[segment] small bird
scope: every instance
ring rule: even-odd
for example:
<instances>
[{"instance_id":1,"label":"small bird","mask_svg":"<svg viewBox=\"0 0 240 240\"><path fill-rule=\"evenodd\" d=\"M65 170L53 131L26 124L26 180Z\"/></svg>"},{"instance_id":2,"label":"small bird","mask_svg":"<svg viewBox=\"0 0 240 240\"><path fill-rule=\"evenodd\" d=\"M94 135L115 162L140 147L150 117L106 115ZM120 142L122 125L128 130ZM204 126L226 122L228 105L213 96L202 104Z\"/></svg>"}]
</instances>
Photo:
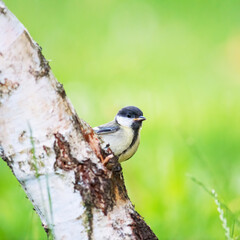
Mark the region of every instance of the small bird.
<instances>
[{"instance_id":1,"label":"small bird","mask_svg":"<svg viewBox=\"0 0 240 240\"><path fill-rule=\"evenodd\" d=\"M133 156L137 150L140 140L140 132L142 125L142 121L147 120L143 116L143 112L138 108L134 106L128 106L121 109L116 115L114 120L108 123L99 126L92 129L101 137L103 146L105 148L111 147L110 148L117 158L118 156L118 162L122 162L127 160Z\"/></svg>"}]
</instances>

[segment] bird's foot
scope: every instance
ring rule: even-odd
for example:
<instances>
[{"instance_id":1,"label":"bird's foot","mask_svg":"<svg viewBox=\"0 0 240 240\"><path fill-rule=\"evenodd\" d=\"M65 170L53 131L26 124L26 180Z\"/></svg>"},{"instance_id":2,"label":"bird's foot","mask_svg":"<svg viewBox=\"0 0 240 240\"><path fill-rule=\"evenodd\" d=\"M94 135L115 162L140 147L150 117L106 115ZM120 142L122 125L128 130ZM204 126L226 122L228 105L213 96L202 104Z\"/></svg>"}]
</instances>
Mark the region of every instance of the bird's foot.
<instances>
[{"instance_id":1,"label":"bird's foot","mask_svg":"<svg viewBox=\"0 0 240 240\"><path fill-rule=\"evenodd\" d=\"M112 153L106 157L103 161L104 162L102 162L105 167L108 163L110 159L114 158L114 155Z\"/></svg>"},{"instance_id":2,"label":"bird's foot","mask_svg":"<svg viewBox=\"0 0 240 240\"><path fill-rule=\"evenodd\" d=\"M111 170L115 172L118 172L122 170L121 166L118 161L118 157L114 155L111 149L110 150L110 145L108 144L103 148L105 149L103 149L106 154L109 154L104 158L106 159L101 159L104 166L109 170Z\"/></svg>"},{"instance_id":3,"label":"bird's foot","mask_svg":"<svg viewBox=\"0 0 240 240\"><path fill-rule=\"evenodd\" d=\"M104 148L104 152L109 155L104 159L103 158L102 162L105 167L108 163L110 159L114 158L114 155L111 149L110 148L110 144L107 144Z\"/></svg>"}]
</instances>

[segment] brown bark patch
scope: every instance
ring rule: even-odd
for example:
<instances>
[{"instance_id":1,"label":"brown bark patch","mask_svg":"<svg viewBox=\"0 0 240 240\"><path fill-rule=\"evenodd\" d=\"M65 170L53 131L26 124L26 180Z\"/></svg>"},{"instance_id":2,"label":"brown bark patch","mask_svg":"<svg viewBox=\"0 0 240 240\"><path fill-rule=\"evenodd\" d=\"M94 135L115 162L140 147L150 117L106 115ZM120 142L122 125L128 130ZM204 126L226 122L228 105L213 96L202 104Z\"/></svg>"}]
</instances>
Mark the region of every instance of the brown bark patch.
<instances>
[{"instance_id":1,"label":"brown bark patch","mask_svg":"<svg viewBox=\"0 0 240 240\"><path fill-rule=\"evenodd\" d=\"M86 142L88 142L91 148L99 159L103 162L106 155L102 150L100 144L100 142L97 136L91 127L85 129L82 125L80 125L80 129Z\"/></svg>"},{"instance_id":2,"label":"brown bark patch","mask_svg":"<svg viewBox=\"0 0 240 240\"><path fill-rule=\"evenodd\" d=\"M62 84L58 82L56 85L56 90L61 97L64 98L66 97L66 93L64 89Z\"/></svg>"},{"instance_id":3,"label":"brown bark patch","mask_svg":"<svg viewBox=\"0 0 240 240\"><path fill-rule=\"evenodd\" d=\"M7 9L4 7L0 7L0 13L5 15L7 13Z\"/></svg>"},{"instance_id":4,"label":"brown bark patch","mask_svg":"<svg viewBox=\"0 0 240 240\"><path fill-rule=\"evenodd\" d=\"M64 136L59 133L56 133L55 136L54 149L56 156L56 161L54 165L55 168L58 167L66 171L73 170L79 163L76 158L74 158L71 154L70 146L68 142L65 140Z\"/></svg>"},{"instance_id":5,"label":"brown bark patch","mask_svg":"<svg viewBox=\"0 0 240 240\"><path fill-rule=\"evenodd\" d=\"M75 190L79 191L86 205L97 208L102 210L105 215L107 215L107 212L112 210L115 203L115 196L114 185L112 184L112 180L109 176L103 169L99 169L97 165L90 160L88 160L81 164L77 167L75 174Z\"/></svg>"},{"instance_id":6,"label":"brown bark patch","mask_svg":"<svg viewBox=\"0 0 240 240\"><path fill-rule=\"evenodd\" d=\"M131 217L133 221L132 225L131 223L131 228L132 228L135 239L140 240L158 240L158 238L156 236L142 218L137 212L132 212L134 213L130 213Z\"/></svg>"},{"instance_id":7,"label":"brown bark patch","mask_svg":"<svg viewBox=\"0 0 240 240\"><path fill-rule=\"evenodd\" d=\"M49 76L50 68L49 62L46 60L42 53L42 49L39 45L38 51L38 55L40 60L40 63L41 71L39 76L41 77L45 76Z\"/></svg>"},{"instance_id":8,"label":"brown bark patch","mask_svg":"<svg viewBox=\"0 0 240 240\"><path fill-rule=\"evenodd\" d=\"M51 148L47 146L43 145L43 148L47 156L50 156L51 152Z\"/></svg>"},{"instance_id":9,"label":"brown bark patch","mask_svg":"<svg viewBox=\"0 0 240 240\"><path fill-rule=\"evenodd\" d=\"M125 185L122 171L114 171L114 168L113 170L112 181L113 187L115 191L115 197L116 201L121 200L125 201L129 199Z\"/></svg>"},{"instance_id":10,"label":"brown bark patch","mask_svg":"<svg viewBox=\"0 0 240 240\"><path fill-rule=\"evenodd\" d=\"M36 80L40 80L39 79L46 76L47 77L49 76L50 70L51 69L49 63L45 58L42 53L42 49L37 43L37 51L40 63L40 71L36 70L34 70L30 65L29 73L30 73L34 76ZM29 40L30 44L33 45L33 42L28 33L25 30L25 35Z\"/></svg>"},{"instance_id":11,"label":"brown bark patch","mask_svg":"<svg viewBox=\"0 0 240 240\"><path fill-rule=\"evenodd\" d=\"M111 152L106 151L101 148L100 141L97 135L89 125L85 122L79 119L77 115L73 115L72 118L73 123L76 130L81 132L85 140L90 146L90 147L95 154L102 163L106 157L111 154L113 153ZM117 163L119 161L114 161L114 159L111 160L112 164L113 162Z\"/></svg>"},{"instance_id":12,"label":"brown bark patch","mask_svg":"<svg viewBox=\"0 0 240 240\"><path fill-rule=\"evenodd\" d=\"M18 82L14 82L8 79L9 78L4 78L4 79L0 81L0 98L4 98L9 97L12 93L14 91L18 89L19 85L19 83Z\"/></svg>"}]
</instances>

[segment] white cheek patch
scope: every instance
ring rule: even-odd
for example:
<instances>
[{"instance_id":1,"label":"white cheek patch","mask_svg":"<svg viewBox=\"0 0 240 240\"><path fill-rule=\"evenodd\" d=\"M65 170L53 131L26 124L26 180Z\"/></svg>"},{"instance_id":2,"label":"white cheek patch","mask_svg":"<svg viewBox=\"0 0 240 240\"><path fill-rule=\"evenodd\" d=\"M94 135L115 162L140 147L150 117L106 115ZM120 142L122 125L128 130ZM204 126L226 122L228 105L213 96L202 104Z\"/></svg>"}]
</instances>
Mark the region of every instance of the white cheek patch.
<instances>
[{"instance_id":1,"label":"white cheek patch","mask_svg":"<svg viewBox=\"0 0 240 240\"><path fill-rule=\"evenodd\" d=\"M116 116L116 119L119 124L123 126L130 127L131 127L132 124L134 120L133 119L119 116Z\"/></svg>"}]
</instances>

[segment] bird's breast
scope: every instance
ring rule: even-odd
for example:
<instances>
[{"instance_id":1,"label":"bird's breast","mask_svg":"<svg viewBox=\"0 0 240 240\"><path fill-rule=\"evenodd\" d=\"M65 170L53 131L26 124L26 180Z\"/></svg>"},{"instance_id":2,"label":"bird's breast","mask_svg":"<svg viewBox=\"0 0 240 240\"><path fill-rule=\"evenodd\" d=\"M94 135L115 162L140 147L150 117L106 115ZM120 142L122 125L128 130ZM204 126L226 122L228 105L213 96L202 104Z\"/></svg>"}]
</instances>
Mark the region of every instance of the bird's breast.
<instances>
[{"instance_id":1,"label":"bird's breast","mask_svg":"<svg viewBox=\"0 0 240 240\"><path fill-rule=\"evenodd\" d=\"M106 134L101 136L101 137L104 142L105 147L108 143L109 144L111 149L114 153L117 157L118 156L122 153L127 149L128 149L131 144L133 139L133 134L134 136L132 129L128 127L121 127L117 132L110 134Z\"/></svg>"},{"instance_id":2,"label":"bird's breast","mask_svg":"<svg viewBox=\"0 0 240 240\"><path fill-rule=\"evenodd\" d=\"M119 162L122 162L127 160L133 156L137 150L140 142L140 138L139 133L137 137L137 138L134 143L133 145L129 146L129 148L122 153L119 157Z\"/></svg>"}]
</instances>

